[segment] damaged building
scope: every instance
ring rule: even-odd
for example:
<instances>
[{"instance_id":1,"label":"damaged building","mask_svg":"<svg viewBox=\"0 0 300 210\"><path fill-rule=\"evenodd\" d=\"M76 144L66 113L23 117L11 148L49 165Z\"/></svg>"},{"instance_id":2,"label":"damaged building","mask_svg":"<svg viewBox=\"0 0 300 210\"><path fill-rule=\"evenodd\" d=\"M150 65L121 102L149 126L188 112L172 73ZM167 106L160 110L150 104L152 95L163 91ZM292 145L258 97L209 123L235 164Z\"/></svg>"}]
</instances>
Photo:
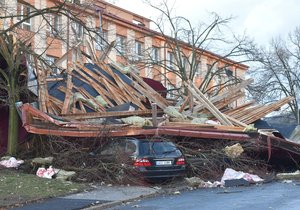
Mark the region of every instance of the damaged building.
<instances>
[{"instance_id":1,"label":"damaged building","mask_svg":"<svg viewBox=\"0 0 300 210\"><path fill-rule=\"evenodd\" d=\"M300 145L289 141L273 130L261 130L254 128L253 123L292 101L293 97L287 97L271 104L261 105L254 102L245 100L245 87L253 82L253 79L244 79L248 66L229 59L203 49L195 50L199 53L198 70L193 79L184 81L174 73L166 71L166 67L173 68L174 54L166 45L167 41L166 37L150 29L150 20L103 1L95 1L92 6L85 1L78 3L66 1L64 6L80 15L80 20L97 31L92 38L87 36L86 28L66 16L54 14L47 14L50 21L43 21L38 16L22 22L19 29L23 38L37 32L32 39L32 48L36 54L42 55L43 61L28 56L26 62L28 73L28 87L36 97L36 103L19 103L18 108L23 126L28 133L69 137L98 137L102 136L117 137L157 136L162 135L177 137L186 137L198 139L213 139L232 140L244 142L253 142L265 149L269 160L275 151L283 151L289 155L299 155ZM30 13L34 8L41 9L58 5L62 1L48 0L38 1L11 1L7 3L8 9L19 14ZM224 70L223 77L209 82L208 88L215 86L222 90L217 94L212 91L200 91L198 86L205 78L205 72L210 70ZM192 48L188 43L180 42L180 46L186 54L185 59L190 59ZM234 76L237 82L225 88L218 82L225 81ZM144 65L143 59L148 56L152 59L151 65ZM1 27L8 28L10 21L4 19ZM156 65L161 61L166 62L164 66Z\"/></svg>"}]
</instances>

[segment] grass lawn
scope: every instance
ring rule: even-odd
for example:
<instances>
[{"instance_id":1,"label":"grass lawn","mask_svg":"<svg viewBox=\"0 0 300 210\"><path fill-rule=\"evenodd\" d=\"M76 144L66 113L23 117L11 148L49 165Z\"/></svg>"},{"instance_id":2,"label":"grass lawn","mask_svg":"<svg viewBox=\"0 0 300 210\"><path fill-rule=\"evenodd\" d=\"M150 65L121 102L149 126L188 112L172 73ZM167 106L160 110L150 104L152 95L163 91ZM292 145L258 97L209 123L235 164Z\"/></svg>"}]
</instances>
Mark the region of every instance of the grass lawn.
<instances>
[{"instance_id":1,"label":"grass lawn","mask_svg":"<svg viewBox=\"0 0 300 210\"><path fill-rule=\"evenodd\" d=\"M41 178L36 176L37 175L23 173L20 171L12 169L11 170L5 169L0 169L0 207L14 206L18 206L25 203L45 198L55 197L73 193L81 191L88 188L88 186L84 184L69 182L64 182L60 180L52 179Z\"/></svg>"}]
</instances>

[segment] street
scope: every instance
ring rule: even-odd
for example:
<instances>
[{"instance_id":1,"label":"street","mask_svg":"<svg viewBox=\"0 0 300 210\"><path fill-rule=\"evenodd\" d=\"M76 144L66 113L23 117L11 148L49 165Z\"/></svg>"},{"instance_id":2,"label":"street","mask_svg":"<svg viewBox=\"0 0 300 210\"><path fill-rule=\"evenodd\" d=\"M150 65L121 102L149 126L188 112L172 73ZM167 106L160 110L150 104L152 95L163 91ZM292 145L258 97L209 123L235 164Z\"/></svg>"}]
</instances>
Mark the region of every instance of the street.
<instances>
[{"instance_id":1,"label":"street","mask_svg":"<svg viewBox=\"0 0 300 210\"><path fill-rule=\"evenodd\" d=\"M160 209L165 210L169 209L176 210L188 209L190 210L199 209L208 210L215 209L230 210L247 209L264 210L268 209L285 210L287 209L292 210L300 209L300 182L284 183L275 182L261 185L255 185L248 187L219 188L209 189L198 189L198 190L182 192L178 195L162 195L121 206L117 206L110 209L117 210L139 209L154 210L158 210Z\"/></svg>"}]
</instances>

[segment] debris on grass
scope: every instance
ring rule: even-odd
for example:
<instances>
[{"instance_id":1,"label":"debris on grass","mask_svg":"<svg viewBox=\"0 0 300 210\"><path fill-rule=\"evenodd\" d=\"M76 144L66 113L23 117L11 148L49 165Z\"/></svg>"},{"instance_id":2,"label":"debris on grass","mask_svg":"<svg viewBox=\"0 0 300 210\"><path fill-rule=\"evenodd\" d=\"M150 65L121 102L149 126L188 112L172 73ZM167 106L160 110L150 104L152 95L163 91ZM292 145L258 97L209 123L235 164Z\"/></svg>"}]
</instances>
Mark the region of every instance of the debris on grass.
<instances>
[{"instance_id":1,"label":"debris on grass","mask_svg":"<svg viewBox=\"0 0 300 210\"><path fill-rule=\"evenodd\" d=\"M11 157L7 160L5 160L5 159L1 161L0 160L0 165L5 167L8 168L17 168L22 164L25 162L22 160L18 160L14 157Z\"/></svg>"}]
</instances>

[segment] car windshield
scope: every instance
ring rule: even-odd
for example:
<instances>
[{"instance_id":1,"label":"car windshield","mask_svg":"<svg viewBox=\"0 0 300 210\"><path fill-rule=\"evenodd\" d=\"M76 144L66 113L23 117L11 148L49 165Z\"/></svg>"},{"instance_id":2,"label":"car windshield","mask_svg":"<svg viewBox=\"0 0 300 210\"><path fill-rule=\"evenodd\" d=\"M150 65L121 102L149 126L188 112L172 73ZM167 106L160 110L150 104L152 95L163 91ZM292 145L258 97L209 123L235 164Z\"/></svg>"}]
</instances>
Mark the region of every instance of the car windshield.
<instances>
[{"instance_id":1,"label":"car windshield","mask_svg":"<svg viewBox=\"0 0 300 210\"><path fill-rule=\"evenodd\" d=\"M140 147L140 154L143 155L161 155L165 154L174 153L174 152L178 153L179 151L176 147L172 142L160 141L153 142L145 141L146 142L141 142Z\"/></svg>"}]
</instances>

